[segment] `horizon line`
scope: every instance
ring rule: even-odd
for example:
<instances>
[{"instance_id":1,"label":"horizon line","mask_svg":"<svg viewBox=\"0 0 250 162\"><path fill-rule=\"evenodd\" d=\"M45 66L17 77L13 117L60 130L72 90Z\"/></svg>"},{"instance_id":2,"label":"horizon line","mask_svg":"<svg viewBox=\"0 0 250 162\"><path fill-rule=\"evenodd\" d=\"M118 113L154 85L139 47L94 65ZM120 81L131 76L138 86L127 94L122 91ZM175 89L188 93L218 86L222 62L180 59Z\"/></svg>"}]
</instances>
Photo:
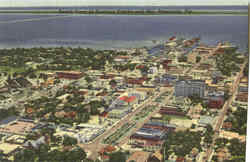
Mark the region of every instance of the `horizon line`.
<instances>
[{"instance_id":1,"label":"horizon line","mask_svg":"<svg viewBox=\"0 0 250 162\"><path fill-rule=\"evenodd\" d=\"M182 7L189 6L214 6L212 7L217 6L246 6L246 7L250 5L248 4L242 4L234 5L230 5L222 4L224 5L219 4L215 5L217 4L211 5L212 4L208 5L202 5L195 4L191 5L54 5L46 6L42 5L40 6L36 5L26 6L0 6L0 8L14 8L31 7L90 7L88 6L95 7L130 7L128 6L137 7L169 7L174 6L174 7L178 6Z\"/></svg>"}]
</instances>

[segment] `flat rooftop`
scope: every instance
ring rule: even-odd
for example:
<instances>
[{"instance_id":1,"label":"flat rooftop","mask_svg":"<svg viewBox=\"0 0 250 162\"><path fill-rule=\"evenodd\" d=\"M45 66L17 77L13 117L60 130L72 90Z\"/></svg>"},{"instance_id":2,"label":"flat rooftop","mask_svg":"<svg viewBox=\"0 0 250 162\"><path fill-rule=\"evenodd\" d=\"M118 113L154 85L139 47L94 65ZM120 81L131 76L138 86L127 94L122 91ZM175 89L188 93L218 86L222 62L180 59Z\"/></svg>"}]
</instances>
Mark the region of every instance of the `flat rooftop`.
<instances>
[{"instance_id":1,"label":"flat rooftop","mask_svg":"<svg viewBox=\"0 0 250 162\"><path fill-rule=\"evenodd\" d=\"M0 127L0 132L3 132L13 134L26 134L26 132L30 131L30 130L36 126L37 125L31 122L20 121L16 121L14 122L13 122L1 128Z\"/></svg>"}]
</instances>

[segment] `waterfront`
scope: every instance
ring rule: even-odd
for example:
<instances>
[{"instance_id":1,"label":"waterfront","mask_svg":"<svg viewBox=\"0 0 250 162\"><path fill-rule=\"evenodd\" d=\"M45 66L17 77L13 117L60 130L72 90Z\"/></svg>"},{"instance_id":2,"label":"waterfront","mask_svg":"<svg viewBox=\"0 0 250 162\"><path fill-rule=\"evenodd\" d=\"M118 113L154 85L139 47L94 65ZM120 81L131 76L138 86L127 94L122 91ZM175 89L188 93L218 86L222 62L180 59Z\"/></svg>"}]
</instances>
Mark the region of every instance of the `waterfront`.
<instances>
[{"instance_id":1,"label":"waterfront","mask_svg":"<svg viewBox=\"0 0 250 162\"><path fill-rule=\"evenodd\" d=\"M97 15L99 16L77 15L66 16L64 15L45 15L23 14L19 15L15 14L0 14L0 48L33 47L55 47L57 46L86 47L102 49L111 48L128 48L148 46L154 46L152 40L165 40L169 37L174 35L187 38L196 37L201 37L202 41L208 44L214 45L220 41L228 41L244 49L246 48L248 37L247 29L248 25L248 16L236 16L232 15L222 16L203 15L189 16L180 16L175 15L169 16L127 16Z\"/></svg>"}]
</instances>

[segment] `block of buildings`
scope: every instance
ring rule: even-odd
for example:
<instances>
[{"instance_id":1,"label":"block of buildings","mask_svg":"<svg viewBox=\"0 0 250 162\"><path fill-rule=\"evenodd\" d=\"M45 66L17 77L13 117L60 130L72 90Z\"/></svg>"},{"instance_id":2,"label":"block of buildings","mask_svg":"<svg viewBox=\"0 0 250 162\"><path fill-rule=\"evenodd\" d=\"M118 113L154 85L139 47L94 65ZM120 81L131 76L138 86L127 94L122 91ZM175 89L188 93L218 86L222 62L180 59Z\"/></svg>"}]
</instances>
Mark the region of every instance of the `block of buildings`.
<instances>
[{"instance_id":1,"label":"block of buildings","mask_svg":"<svg viewBox=\"0 0 250 162\"><path fill-rule=\"evenodd\" d=\"M206 86L205 81L201 80L180 80L182 81L177 81L175 87L175 93L174 93L176 97L180 96L187 97L195 95L197 95L202 98L206 95L205 94Z\"/></svg>"},{"instance_id":2,"label":"block of buildings","mask_svg":"<svg viewBox=\"0 0 250 162\"><path fill-rule=\"evenodd\" d=\"M67 79L79 79L83 77L83 73L82 72L72 71L59 71L61 72L56 72L56 74L58 78Z\"/></svg>"}]
</instances>

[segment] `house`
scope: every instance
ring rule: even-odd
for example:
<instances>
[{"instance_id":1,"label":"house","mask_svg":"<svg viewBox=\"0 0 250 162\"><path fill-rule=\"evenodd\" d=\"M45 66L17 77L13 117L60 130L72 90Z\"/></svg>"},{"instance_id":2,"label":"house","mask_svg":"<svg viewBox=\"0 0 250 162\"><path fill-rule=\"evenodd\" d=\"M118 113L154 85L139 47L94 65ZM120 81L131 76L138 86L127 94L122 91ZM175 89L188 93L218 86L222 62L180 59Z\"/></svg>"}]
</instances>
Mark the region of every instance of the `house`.
<instances>
[{"instance_id":1,"label":"house","mask_svg":"<svg viewBox=\"0 0 250 162\"><path fill-rule=\"evenodd\" d=\"M187 61L190 63L196 63L196 59L198 55L198 53L194 52L193 52L187 55Z\"/></svg>"},{"instance_id":2,"label":"house","mask_svg":"<svg viewBox=\"0 0 250 162\"><path fill-rule=\"evenodd\" d=\"M240 94L239 92L237 96L236 97L236 101L244 102L248 102L248 93L244 92L244 94L242 91Z\"/></svg>"},{"instance_id":3,"label":"house","mask_svg":"<svg viewBox=\"0 0 250 162\"><path fill-rule=\"evenodd\" d=\"M228 131L223 130L221 131L220 132L219 137L228 139L232 139L236 138L243 142L247 141L246 140L246 136L244 135L239 135L239 133Z\"/></svg>"},{"instance_id":4,"label":"house","mask_svg":"<svg viewBox=\"0 0 250 162\"><path fill-rule=\"evenodd\" d=\"M116 148L112 146L109 145L103 148L98 152L101 157L102 160L104 161L109 160L109 155L108 157L107 153L112 153L117 150L116 149Z\"/></svg>"},{"instance_id":5,"label":"house","mask_svg":"<svg viewBox=\"0 0 250 162\"><path fill-rule=\"evenodd\" d=\"M209 116L200 116L200 118L198 122L199 126L206 127L208 125L213 125L214 118Z\"/></svg>"},{"instance_id":6,"label":"house","mask_svg":"<svg viewBox=\"0 0 250 162\"><path fill-rule=\"evenodd\" d=\"M124 56L120 55L122 56L116 56L114 60L115 62L120 63L126 63L130 58L130 56Z\"/></svg>"},{"instance_id":7,"label":"house","mask_svg":"<svg viewBox=\"0 0 250 162\"><path fill-rule=\"evenodd\" d=\"M248 84L248 77L242 77L240 81L240 83L243 83Z\"/></svg>"},{"instance_id":8,"label":"house","mask_svg":"<svg viewBox=\"0 0 250 162\"><path fill-rule=\"evenodd\" d=\"M240 84L238 90L240 92L248 92L248 85L246 84Z\"/></svg>"},{"instance_id":9,"label":"house","mask_svg":"<svg viewBox=\"0 0 250 162\"><path fill-rule=\"evenodd\" d=\"M185 158L183 157L177 157L176 162L185 162Z\"/></svg>"},{"instance_id":10,"label":"house","mask_svg":"<svg viewBox=\"0 0 250 162\"><path fill-rule=\"evenodd\" d=\"M46 142L45 136L43 136L41 137L36 140L30 140L23 144L25 145L22 146L27 147L31 147L37 149L38 149L41 144L45 144Z\"/></svg>"},{"instance_id":11,"label":"house","mask_svg":"<svg viewBox=\"0 0 250 162\"><path fill-rule=\"evenodd\" d=\"M161 152L160 151L159 149L158 151L157 151L151 155L148 159L148 162L162 162L163 158L163 156Z\"/></svg>"},{"instance_id":12,"label":"house","mask_svg":"<svg viewBox=\"0 0 250 162\"><path fill-rule=\"evenodd\" d=\"M3 87L1 88L0 89L0 93L2 93L9 92L9 88L7 87Z\"/></svg>"},{"instance_id":13,"label":"house","mask_svg":"<svg viewBox=\"0 0 250 162\"><path fill-rule=\"evenodd\" d=\"M17 77L19 78L11 79L9 81L9 78L6 82L8 85L8 87L15 88L16 88L31 87L32 85L33 84L26 79L27 78L21 77Z\"/></svg>"},{"instance_id":14,"label":"house","mask_svg":"<svg viewBox=\"0 0 250 162\"><path fill-rule=\"evenodd\" d=\"M230 122L224 122L222 126L222 129L226 129L225 130L233 128L232 127L232 123Z\"/></svg>"},{"instance_id":15,"label":"house","mask_svg":"<svg viewBox=\"0 0 250 162\"><path fill-rule=\"evenodd\" d=\"M142 151L137 151L133 153L132 152L132 156L131 154L128 159L127 158L126 162L136 161L134 162L149 162L147 161L150 155L150 153Z\"/></svg>"},{"instance_id":16,"label":"house","mask_svg":"<svg viewBox=\"0 0 250 162\"><path fill-rule=\"evenodd\" d=\"M129 104L130 105L131 105L137 102L137 100L138 100L136 96L123 96L119 98L120 100L125 102Z\"/></svg>"},{"instance_id":17,"label":"house","mask_svg":"<svg viewBox=\"0 0 250 162\"><path fill-rule=\"evenodd\" d=\"M56 74L58 78L67 79L79 79L83 77L83 73L82 72L72 71L59 71L61 72L56 72Z\"/></svg>"},{"instance_id":18,"label":"house","mask_svg":"<svg viewBox=\"0 0 250 162\"><path fill-rule=\"evenodd\" d=\"M123 109L112 109L112 110L108 112L107 116L110 118L113 118L120 119L127 115L131 110L130 108L125 108Z\"/></svg>"},{"instance_id":19,"label":"house","mask_svg":"<svg viewBox=\"0 0 250 162\"><path fill-rule=\"evenodd\" d=\"M12 155L21 150L21 149L20 145L16 144L4 143L0 143L0 153L3 152L3 154L7 156L8 157L12 156Z\"/></svg>"}]
</instances>

